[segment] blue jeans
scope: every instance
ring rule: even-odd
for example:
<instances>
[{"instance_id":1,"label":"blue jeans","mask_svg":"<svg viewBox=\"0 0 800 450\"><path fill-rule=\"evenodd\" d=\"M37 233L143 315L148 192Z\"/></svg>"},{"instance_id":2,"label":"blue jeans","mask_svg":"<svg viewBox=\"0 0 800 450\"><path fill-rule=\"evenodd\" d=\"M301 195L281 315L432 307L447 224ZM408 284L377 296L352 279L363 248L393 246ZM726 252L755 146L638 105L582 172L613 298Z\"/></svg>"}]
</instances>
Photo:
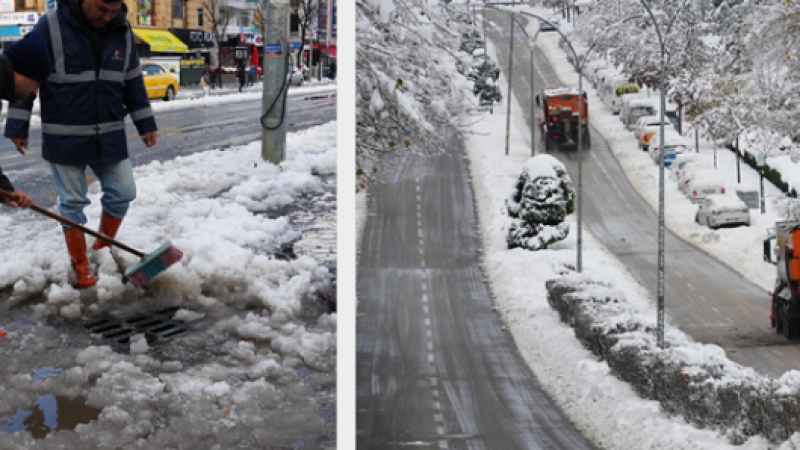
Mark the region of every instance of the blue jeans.
<instances>
[{"instance_id":1,"label":"blue jeans","mask_svg":"<svg viewBox=\"0 0 800 450\"><path fill-rule=\"evenodd\" d=\"M115 163L101 165L97 164L89 165L99 181L103 192L101 200L103 211L114 218L122 218L126 215L130 202L136 198L136 188L131 164L129 158ZM91 203L86 196L88 189L85 164L73 165L66 165L51 163L51 168L59 196L59 210L61 215L79 224L84 224L88 221L82 210Z\"/></svg>"}]
</instances>

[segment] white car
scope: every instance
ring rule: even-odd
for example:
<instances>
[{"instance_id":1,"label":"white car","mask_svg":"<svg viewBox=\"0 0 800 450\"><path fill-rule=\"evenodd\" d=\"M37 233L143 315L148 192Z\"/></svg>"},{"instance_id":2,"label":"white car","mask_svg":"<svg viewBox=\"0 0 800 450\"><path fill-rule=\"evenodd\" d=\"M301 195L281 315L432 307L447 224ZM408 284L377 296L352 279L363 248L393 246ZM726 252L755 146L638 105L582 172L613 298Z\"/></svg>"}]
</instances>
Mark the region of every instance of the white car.
<instances>
[{"instance_id":1,"label":"white car","mask_svg":"<svg viewBox=\"0 0 800 450\"><path fill-rule=\"evenodd\" d=\"M547 19L550 24L543 22L541 22L540 29L541 32L552 31L556 31L556 27L560 26L559 25L559 20L555 18L551 19Z\"/></svg>"},{"instance_id":2,"label":"white car","mask_svg":"<svg viewBox=\"0 0 800 450\"><path fill-rule=\"evenodd\" d=\"M682 188L683 193L694 203L701 203L707 196L726 193L724 182L715 170L697 170L695 171L688 171L686 176Z\"/></svg>"},{"instance_id":3,"label":"white car","mask_svg":"<svg viewBox=\"0 0 800 450\"><path fill-rule=\"evenodd\" d=\"M750 225L750 211L746 204L738 196L731 194L726 195L710 195L701 202L695 217L695 220L698 224L705 225L713 229L729 225Z\"/></svg>"}]
</instances>

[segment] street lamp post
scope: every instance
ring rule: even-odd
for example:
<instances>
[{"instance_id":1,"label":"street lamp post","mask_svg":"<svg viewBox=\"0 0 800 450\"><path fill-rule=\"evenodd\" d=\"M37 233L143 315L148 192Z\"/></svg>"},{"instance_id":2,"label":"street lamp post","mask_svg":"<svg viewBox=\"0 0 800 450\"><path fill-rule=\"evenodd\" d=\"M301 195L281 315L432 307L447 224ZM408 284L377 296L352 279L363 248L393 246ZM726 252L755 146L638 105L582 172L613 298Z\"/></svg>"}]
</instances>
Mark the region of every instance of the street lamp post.
<instances>
[{"instance_id":1,"label":"street lamp post","mask_svg":"<svg viewBox=\"0 0 800 450\"><path fill-rule=\"evenodd\" d=\"M508 77L507 103L506 135L505 140L505 153L507 157L509 155L510 137L510 127L511 103L511 88L513 69L513 60L514 38L514 29L515 21L512 14L510 37L509 73L508 71Z\"/></svg>"},{"instance_id":2,"label":"street lamp post","mask_svg":"<svg viewBox=\"0 0 800 450\"><path fill-rule=\"evenodd\" d=\"M584 124L588 132L588 122L584 123L583 114L584 106L586 99L584 95L582 87L583 73L583 65L590 52L595 46L600 38L611 29L631 20L643 18L642 14L629 17L607 27L599 34L584 54L583 58L579 58L570 41L563 34L559 29L543 18L537 15L530 13L522 12L521 14L533 17L552 26L563 38L569 47L578 66L579 84L578 90L579 100L579 120L578 143L578 188L577 211L577 243L576 268L578 273L582 273L582 156L583 144Z\"/></svg>"},{"instance_id":3,"label":"street lamp post","mask_svg":"<svg viewBox=\"0 0 800 450\"><path fill-rule=\"evenodd\" d=\"M535 121L534 96L535 96L534 79L535 67L533 57L534 53L535 41L541 29L540 27L531 39L523 25L517 21L513 12L510 13L512 20L509 69L508 80L508 97L509 95L507 110L506 133L506 155L509 155L510 121L510 106L511 84L511 73L513 65L513 41L514 23L516 22L522 30L525 35L530 41L530 76L531 80L530 97L530 107L531 152L531 156L535 156L535 130L534 132ZM486 38L484 33L484 43ZM557 11L554 15L559 13Z\"/></svg>"},{"instance_id":4,"label":"street lamp post","mask_svg":"<svg viewBox=\"0 0 800 450\"><path fill-rule=\"evenodd\" d=\"M657 335L657 341L660 348L664 349L664 285L665 281L664 258L664 239L665 235L664 224L664 161L665 152L664 143L665 82L665 72L666 68L665 53L666 53L664 39L669 33L674 22L683 7L687 4L687 0L676 10L668 25L663 36L661 30L646 0L640 0L653 21L659 42L661 53L660 61L661 67L660 94L660 105L659 170L659 213L658 244L658 264Z\"/></svg>"}]
</instances>

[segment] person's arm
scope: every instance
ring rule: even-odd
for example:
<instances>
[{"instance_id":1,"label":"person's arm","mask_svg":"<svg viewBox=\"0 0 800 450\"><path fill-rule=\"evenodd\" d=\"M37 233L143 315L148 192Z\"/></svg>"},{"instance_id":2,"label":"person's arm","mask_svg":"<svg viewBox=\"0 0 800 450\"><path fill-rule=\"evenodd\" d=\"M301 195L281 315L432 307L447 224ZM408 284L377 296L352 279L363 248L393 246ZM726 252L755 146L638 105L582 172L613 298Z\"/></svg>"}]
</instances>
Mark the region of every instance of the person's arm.
<instances>
[{"instance_id":1,"label":"person's arm","mask_svg":"<svg viewBox=\"0 0 800 450\"><path fill-rule=\"evenodd\" d=\"M157 127L147 94L139 61L138 51L133 47L131 53L128 68L125 78L123 101L136 127L146 146L150 147L156 143L156 135ZM128 33L133 33L129 29Z\"/></svg>"},{"instance_id":2,"label":"person's arm","mask_svg":"<svg viewBox=\"0 0 800 450\"><path fill-rule=\"evenodd\" d=\"M15 190L11 182L3 173L0 167L0 189L14 194L18 197L16 201L10 201L0 197L0 202L11 207L24 207L26 208L34 204L31 198L21 190Z\"/></svg>"},{"instance_id":3,"label":"person's arm","mask_svg":"<svg viewBox=\"0 0 800 450\"><path fill-rule=\"evenodd\" d=\"M4 135L12 140L20 153L24 154L24 149L28 148L28 135L31 113L36 95L33 94L18 104L9 102L8 106L7 117ZM50 43L50 36L47 24L48 17L46 16L40 19L29 34L35 34L42 38L45 42Z\"/></svg>"}]
</instances>

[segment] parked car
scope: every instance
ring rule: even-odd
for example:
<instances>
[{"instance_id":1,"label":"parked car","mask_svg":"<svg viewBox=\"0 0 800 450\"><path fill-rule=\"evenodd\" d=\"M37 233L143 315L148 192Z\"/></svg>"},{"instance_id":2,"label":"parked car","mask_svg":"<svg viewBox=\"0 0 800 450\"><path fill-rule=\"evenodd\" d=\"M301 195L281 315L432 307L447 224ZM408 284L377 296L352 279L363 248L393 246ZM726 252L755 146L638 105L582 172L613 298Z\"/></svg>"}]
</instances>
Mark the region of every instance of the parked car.
<instances>
[{"instance_id":1,"label":"parked car","mask_svg":"<svg viewBox=\"0 0 800 450\"><path fill-rule=\"evenodd\" d=\"M695 222L713 229L728 225L750 225L750 211L746 204L740 198L733 194L721 195L708 195L701 203L695 217Z\"/></svg>"},{"instance_id":2,"label":"parked car","mask_svg":"<svg viewBox=\"0 0 800 450\"><path fill-rule=\"evenodd\" d=\"M724 183L715 170L699 170L688 172L685 178L683 188L683 193L694 203L701 203L708 195L721 194L725 194L725 190Z\"/></svg>"},{"instance_id":3,"label":"parked car","mask_svg":"<svg viewBox=\"0 0 800 450\"><path fill-rule=\"evenodd\" d=\"M698 159L687 161L682 160L688 156L686 155L692 155L691 154L685 154L678 157L675 173L678 189L682 192L684 192L684 187L687 183L687 180L693 176L694 172L705 170L714 170L713 166Z\"/></svg>"},{"instance_id":4,"label":"parked car","mask_svg":"<svg viewBox=\"0 0 800 450\"><path fill-rule=\"evenodd\" d=\"M144 82L148 94L148 98L153 99L162 98L166 101L173 100L179 91L179 85L177 76L172 73L159 63L151 61L143 61L141 65Z\"/></svg>"},{"instance_id":5,"label":"parked car","mask_svg":"<svg viewBox=\"0 0 800 450\"><path fill-rule=\"evenodd\" d=\"M593 86L597 91L598 96L602 99L603 91L602 84L606 78L611 76L618 75L618 70L611 68L604 68L596 71L593 81Z\"/></svg>"},{"instance_id":6,"label":"parked car","mask_svg":"<svg viewBox=\"0 0 800 450\"><path fill-rule=\"evenodd\" d=\"M549 23L541 22L540 29L540 31L545 32L552 31L556 31L556 27L560 26L559 25L559 20L555 18L551 19L547 19L550 24Z\"/></svg>"},{"instance_id":7,"label":"parked car","mask_svg":"<svg viewBox=\"0 0 800 450\"><path fill-rule=\"evenodd\" d=\"M684 172L690 167L694 164L695 165L700 161L695 153L689 152L677 155L673 163L670 167L669 174L672 178L676 180L680 180Z\"/></svg>"},{"instance_id":8,"label":"parked car","mask_svg":"<svg viewBox=\"0 0 800 450\"><path fill-rule=\"evenodd\" d=\"M664 134L664 148L665 154L679 154L688 153L690 148L690 143L674 129L665 127ZM649 147L652 149L650 153L655 163L658 163L661 154L660 147L660 139L659 132L657 131L651 135Z\"/></svg>"},{"instance_id":9,"label":"parked car","mask_svg":"<svg viewBox=\"0 0 800 450\"><path fill-rule=\"evenodd\" d=\"M595 83L595 77L598 71L609 68L608 64L605 60L598 58L588 62L588 66L585 70L585 75L587 79L590 83Z\"/></svg>"},{"instance_id":10,"label":"parked car","mask_svg":"<svg viewBox=\"0 0 800 450\"><path fill-rule=\"evenodd\" d=\"M302 69L296 66L292 65L288 74L290 86L302 86L304 81L304 75Z\"/></svg>"},{"instance_id":11,"label":"parked car","mask_svg":"<svg viewBox=\"0 0 800 450\"><path fill-rule=\"evenodd\" d=\"M657 116L647 116L639 119L635 132L639 148L645 151L649 151L649 145L654 135L660 132L660 118ZM665 133L669 130L674 130L665 117L664 125Z\"/></svg>"},{"instance_id":12,"label":"parked car","mask_svg":"<svg viewBox=\"0 0 800 450\"><path fill-rule=\"evenodd\" d=\"M650 152L655 150L654 146L660 145L660 125L647 126L640 135L639 141L639 145L642 150ZM671 141L675 141L679 135L670 125L664 123L665 145ZM685 143L685 141L681 141L681 143Z\"/></svg>"},{"instance_id":13,"label":"parked car","mask_svg":"<svg viewBox=\"0 0 800 450\"><path fill-rule=\"evenodd\" d=\"M623 98L620 110L620 118L627 130L633 130L636 125L639 118L654 115L656 110L655 105L655 99L646 97L641 94L629 94Z\"/></svg>"}]
</instances>

